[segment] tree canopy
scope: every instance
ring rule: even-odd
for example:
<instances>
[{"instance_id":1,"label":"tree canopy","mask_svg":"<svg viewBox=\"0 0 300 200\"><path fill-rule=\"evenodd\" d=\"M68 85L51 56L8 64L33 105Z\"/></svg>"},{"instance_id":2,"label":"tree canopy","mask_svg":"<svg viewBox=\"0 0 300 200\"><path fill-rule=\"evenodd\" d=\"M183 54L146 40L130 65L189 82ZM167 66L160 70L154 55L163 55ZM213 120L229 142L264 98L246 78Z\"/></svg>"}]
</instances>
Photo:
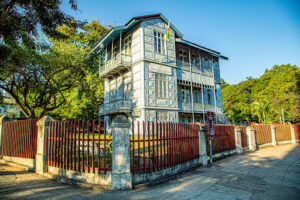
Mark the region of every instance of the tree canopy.
<instances>
[{"instance_id":1,"label":"tree canopy","mask_svg":"<svg viewBox=\"0 0 300 200\"><path fill-rule=\"evenodd\" d=\"M103 101L103 90L101 90L102 84L98 77L98 67L95 55L90 52L91 48L107 30L107 27L102 26L99 22L94 21L88 24L77 21L73 17L66 14L60 9L61 1L54 0L44 1L18 0L5 0L0 2L0 88L6 91L11 97L16 105L27 118L33 118L40 117L46 114L51 114L59 118L84 117L95 117L97 112L97 106ZM75 0L68 0L72 9L77 10L77 5ZM62 110L56 110L61 106Z\"/></svg>"},{"instance_id":2,"label":"tree canopy","mask_svg":"<svg viewBox=\"0 0 300 200\"><path fill-rule=\"evenodd\" d=\"M222 84L223 105L225 114L232 122L237 123L243 121L247 121L249 122L254 121L262 123L278 123L282 122L282 108L284 112L285 121L296 123L300 122L300 71L299 67L288 64L286 65L274 65L271 70L266 70L262 76L258 78L247 78L247 80L235 85L227 85Z\"/></svg>"}]
</instances>

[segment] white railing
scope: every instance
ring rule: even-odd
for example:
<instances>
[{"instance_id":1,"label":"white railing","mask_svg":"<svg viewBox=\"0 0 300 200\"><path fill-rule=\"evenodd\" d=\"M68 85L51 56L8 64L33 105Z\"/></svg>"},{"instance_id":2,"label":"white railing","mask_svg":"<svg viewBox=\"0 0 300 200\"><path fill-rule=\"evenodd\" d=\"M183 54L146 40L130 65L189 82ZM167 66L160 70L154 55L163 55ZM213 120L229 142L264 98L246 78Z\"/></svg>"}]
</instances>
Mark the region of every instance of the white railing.
<instances>
[{"instance_id":1,"label":"white railing","mask_svg":"<svg viewBox=\"0 0 300 200\"><path fill-rule=\"evenodd\" d=\"M208 69L208 68L202 66L200 71L200 66L197 66L193 64L191 64L192 66L192 72L195 72L200 73L200 72L204 75L212 76L213 74L213 73L212 69ZM181 60L176 60L176 66L181 69L186 71L190 71L190 64L189 62L179 61Z\"/></svg>"},{"instance_id":2,"label":"white railing","mask_svg":"<svg viewBox=\"0 0 300 200\"><path fill-rule=\"evenodd\" d=\"M100 105L99 108L99 114L102 115L110 113L119 112L129 112L132 108L132 104L131 100L118 100L116 101Z\"/></svg>"},{"instance_id":3,"label":"white railing","mask_svg":"<svg viewBox=\"0 0 300 200\"><path fill-rule=\"evenodd\" d=\"M106 62L100 66L100 75L105 74L110 71L116 68L121 65L126 65L128 66L132 64L132 57L129 55L121 54L117 54L117 55Z\"/></svg>"},{"instance_id":4,"label":"white railing","mask_svg":"<svg viewBox=\"0 0 300 200\"><path fill-rule=\"evenodd\" d=\"M198 103L194 103L194 111L199 112L203 112L203 106L204 108L205 113L207 111L215 112L215 106L213 105L204 104ZM181 111L190 112L192 111L192 104L190 103L179 103L179 108ZM217 112L220 112L221 110L221 109L217 107Z\"/></svg>"}]
</instances>

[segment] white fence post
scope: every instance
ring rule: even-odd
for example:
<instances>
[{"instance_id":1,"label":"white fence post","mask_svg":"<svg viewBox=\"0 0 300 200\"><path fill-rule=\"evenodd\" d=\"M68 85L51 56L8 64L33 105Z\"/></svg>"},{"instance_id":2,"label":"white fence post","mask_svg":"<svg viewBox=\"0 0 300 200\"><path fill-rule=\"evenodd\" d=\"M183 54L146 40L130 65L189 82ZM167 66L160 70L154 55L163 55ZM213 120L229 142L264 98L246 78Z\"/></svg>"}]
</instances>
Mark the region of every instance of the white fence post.
<instances>
[{"instance_id":1,"label":"white fence post","mask_svg":"<svg viewBox=\"0 0 300 200\"><path fill-rule=\"evenodd\" d=\"M237 154L242 154L243 152L242 144L241 139L241 129L237 127L234 127L235 141L236 150Z\"/></svg>"},{"instance_id":2,"label":"white fence post","mask_svg":"<svg viewBox=\"0 0 300 200\"><path fill-rule=\"evenodd\" d=\"M294 144L296 144L296 139L294 126L292 125L290 125L291 135L291 142Z\"/></svg>"},{"instance_id":3,"label":"white fence post","mask_svg":"<svg viewBox=\"0 0 300 200\"><path fill-rule=\"evenodd\" d=\"M12 119L7 116L3 115L5 116L0 117L0 154L1 158L3 156L2 153L2 142L3 128L3 123L6 122L12 121Z\"/></svg>"},{"instance_id":4,"label":"white fence post","mask_svg":"<svg viewBox=\"0 0 300 200\"><path fill-rule=\"evenodd\" d=\"M272 141L272 145L277 146L276 137L276 127L272 125L271 126L271 131Z\"/></svg>"},{"instance_id":5,"label":"white fence post","mask_svg":"<svg viewBox=\"0 0 300 200\"><path fill-rule=\"evenodd\" d=\"M117 115L113 120L111 125L112 129L113 140L112 141L113 145L112 154L112 164L111 185L112 190L121 190L132 189L132 177L130 169L130 128L131 126L129 120L123 115Z\"/></svg>"},{"instance_id":6,"label":"white fence post","mask_svg":"<svg viewBox=\"0 0 300 200\"><path fill-rule=\"evenodd\" d=\"M256 130L252 127L248 126L246 129L247 137L248 149L251 151L255 151L256 149L255 133L254 131Z\"/></svg>"},{"instance_id":7,"label":"white fence post","mask_svg":"<svg viewBox=\"0 0 300 200\"><path fill-rule=\"evenodd\" d=\"M55 121L50 117L48 116L44 116L44 117L37 121L37 126L38 130L37 137L37 144L36 163L36 167L35 165L36 173L42 175L43 175L46 170L47 172L47 156L45 153L45 149L47 133L46 130L49 126L49 122L51 121Z\"/></svg>"},{"instance_id":8,"label":"white fence post","mask_svg":"<svg viewBox=\"0 0 300 200\"><path fill-rule=\"evenodd\" d=\"M206 127L204 126L198 125L198 131L199 147L199 163L200 163L204 166L208 165L207 164L207 157L206 140L206 134L205 136Z\"/></svg>"}]
</instances>

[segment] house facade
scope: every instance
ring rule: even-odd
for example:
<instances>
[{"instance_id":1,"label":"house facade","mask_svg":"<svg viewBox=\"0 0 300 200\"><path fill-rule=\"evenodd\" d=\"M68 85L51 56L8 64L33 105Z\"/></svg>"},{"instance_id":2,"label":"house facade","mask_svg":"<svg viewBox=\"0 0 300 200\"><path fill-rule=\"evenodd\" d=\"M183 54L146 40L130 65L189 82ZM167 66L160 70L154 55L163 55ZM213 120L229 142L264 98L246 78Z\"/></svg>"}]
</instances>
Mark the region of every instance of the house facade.
<instances>
[{"instance_id":1,"label":"house facade","mask_svg":"<svg viewBox=\"0 0 300 200\"><path fill-rule=\"evenodd\" d=\"M145 16L135 17L124 25L112 28L99 42L93 49L99 56L99 77L104 80L105 93L104 98L104 104L99 106L99 116L104 116L109 123L117 114L122 113L129 117L130 120L155 121L186 122L190 123L195 122L206 123L206 112L210 111L215 113L216 123L225 123L226 119L223 112L219 60L222 59L228 60L218 52L187 41L183 39L183 35L171 22L169 38L167 41L166 35L168 28L169 20L160 14Z\"/></svg>"}]
</instances>

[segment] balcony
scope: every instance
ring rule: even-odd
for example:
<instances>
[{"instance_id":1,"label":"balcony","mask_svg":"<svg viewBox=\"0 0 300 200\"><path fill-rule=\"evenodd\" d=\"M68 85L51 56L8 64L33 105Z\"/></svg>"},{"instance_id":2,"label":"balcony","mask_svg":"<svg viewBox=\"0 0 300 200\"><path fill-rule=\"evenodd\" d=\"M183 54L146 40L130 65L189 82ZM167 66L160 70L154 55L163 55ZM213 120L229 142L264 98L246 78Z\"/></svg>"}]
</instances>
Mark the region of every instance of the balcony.
<instances>
[{"instance_id":1,"label":"balcony","mask_svg":"<svg viewBox=\"0 0 300 200\"><path fill-rule=\"evenodd\" d=\"M186 71L190 71L190 63L189 62L179 61L181 60L176 60L176 66L181 69Z\"/></svg>"},{"instance_id":2,"label":"balcony","mask_svg":"<svg viewBox=\"0 0 300 200\"><path fill-rule=\"evenodd\" d=\"M117 73L118 73L123 70L130 68L132 63L132 59L131 56L122 54L117 54L116 56L109 60L104 64L100 66L100 78L106 78L114 75Z\"/></svg>"},{"instance_id":3,"label":"balcony","mask_svg":"<svg viewBox=\"0 0 300 200\"><path fill-rule=\"evenodd\" d=\"M194 103L194 112L201 113L203 113L203 106L204 108L204 112L208 111L213 112L215 112L215 106L213 105L204 104L198 103ZM192 104L190 103L179 103L179 111L182 112L190 112L188 113L192 112ZM219 108L217 108L217 112L219 112L222 110Z\"/></svg>"},{"instance_id":4,"label":"balcony","mask_svg":"<svg viewBox=\"0 0 300 200\"><path fill-rule=\"evenodd\" d=\"M200 66L197 66L194 64L191 65L192 69L192 72L197 73L202 73L202 75L211 76L213 76L213 72L212 69L210 69L206 67L202 66L201 70L200 71ZM189 62L179 61L181 60L176 60L176 66L181 69L187 71L191 72L190 71L190 64Z\"/></svg>"},{"instance_id":5,"label":"balcony","mask_svg":"<svg viewBox=\"0 0 300 200\"><path fill-rule=\"evenodd\" d=\"M118 100L116 101L100 105L99 108L99 115L103 115L115 113L127 113L132 111L132 104L131 100Z\"/></svg>"}]
</instances>

